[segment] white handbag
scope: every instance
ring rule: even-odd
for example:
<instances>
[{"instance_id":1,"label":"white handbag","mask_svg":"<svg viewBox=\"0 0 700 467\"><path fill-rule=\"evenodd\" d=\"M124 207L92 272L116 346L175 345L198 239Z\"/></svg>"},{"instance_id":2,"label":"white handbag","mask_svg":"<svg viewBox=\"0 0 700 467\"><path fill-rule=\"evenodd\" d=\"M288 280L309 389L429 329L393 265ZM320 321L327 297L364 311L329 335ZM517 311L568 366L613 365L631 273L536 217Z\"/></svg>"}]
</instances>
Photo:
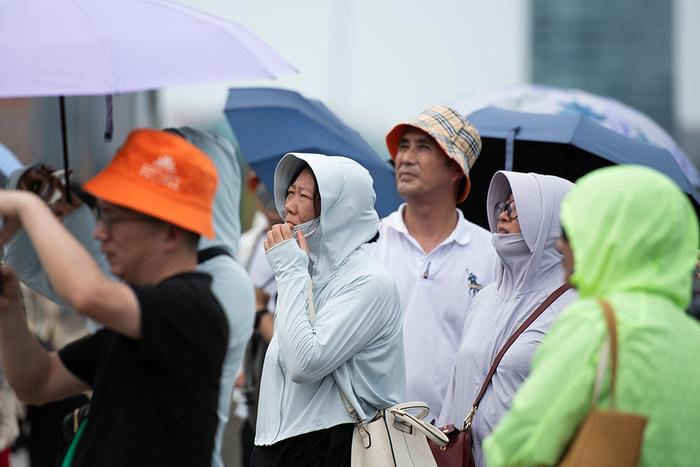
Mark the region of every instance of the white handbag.
<instances>
[{"instance_id":1,"label":"white handbag","mask_svg":"<svg viewBox=\"0 0 700 467\"><path fill-rule=\"evenodd\" d=\"M400 467L404 466L427 467L438 467L431 452L427 439L441 446L448 444L448 439L441 431L431 424L426 423L423 419L429 412L428 406L420 402L407 402L390 407L380 412L374 420L367 424L356 421L356 428L353 433L351 461L351 467ZM419 409L420 413L416 416L409 414L406 409Z\"/></svg>"},{"instance_id":2,"label":"white handbag","mask_svg":"<svg viewBox=\"0 0 700 467\"><path fill-rule=\"evenodd\" d=\"M340 386L336 382L339 392L349 414L357 427L353 430L351 463L351 467L438 467L428 444L428 438L440 447L448 444L448 438L436 427L422 420L429 414L429 408L424 402L409 402L395 405L383 410L369 423L364 423L350 403ZM315 309L312 292L311 281L307 285L308 311L311 322L315 321ZM409 413L409 409L418 411L416 415Z\"/></svg>"}]
</instances>

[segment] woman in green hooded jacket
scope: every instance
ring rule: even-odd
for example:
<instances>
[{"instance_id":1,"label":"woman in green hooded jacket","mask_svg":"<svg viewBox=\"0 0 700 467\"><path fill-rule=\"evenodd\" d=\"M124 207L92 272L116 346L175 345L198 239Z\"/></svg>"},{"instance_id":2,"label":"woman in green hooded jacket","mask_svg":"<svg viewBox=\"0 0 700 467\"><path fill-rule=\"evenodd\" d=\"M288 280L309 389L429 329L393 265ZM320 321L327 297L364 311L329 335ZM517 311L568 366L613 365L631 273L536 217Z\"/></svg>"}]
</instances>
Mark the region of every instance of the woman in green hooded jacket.
<instances>
[{"instance_id":1,"label":"woman in green hooded jacket","mask_svg":"<svg viewBox=\"0 0 700 467\"><path fill-rule=\"evenodd\" d=\"M484 443L488 467L512 465L553 465L558 462L590 409L597 363L607 331L603 313L596 299L606 299L614 308L618 333L618 371L616 391L617 410L646 416L641 462L643 466L696 466L700 455L697 430L700 425L700 323L683 313L691 299L691 285L698 244L698 221L690 202L673 182L653 170L636 166L616 166L596 171L582 178L564 200L561 209L561 223L567 239L561 242L569 282L578 289L579 299L565 310L546 336L533 360L531 373L514 398L512 408ZM597 405L603 408L610 407L609 373L603 383Z\"/></svg>"}]
</instances>

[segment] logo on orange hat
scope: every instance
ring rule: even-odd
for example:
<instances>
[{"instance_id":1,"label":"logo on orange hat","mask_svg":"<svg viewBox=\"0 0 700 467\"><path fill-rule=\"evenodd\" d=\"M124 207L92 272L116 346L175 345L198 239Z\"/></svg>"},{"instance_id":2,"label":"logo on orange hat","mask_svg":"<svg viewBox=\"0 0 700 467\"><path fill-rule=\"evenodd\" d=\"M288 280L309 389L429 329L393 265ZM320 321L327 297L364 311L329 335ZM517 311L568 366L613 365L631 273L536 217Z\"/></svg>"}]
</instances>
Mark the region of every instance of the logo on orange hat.
<instances>
[{"instance_id":1,"label":"logo on orange hat","mask_svg":"<svg viewBox=\"0 0 700 467\"><path fill-rule=\"evenodd\" d=\"M179 191L181 182L181 177L177 175L177 170L175 162L171 155L163 154L151 163L144 163L139 171L139 175L147 180L160 184L174 191Z\"/></svg>"}]
</instances>

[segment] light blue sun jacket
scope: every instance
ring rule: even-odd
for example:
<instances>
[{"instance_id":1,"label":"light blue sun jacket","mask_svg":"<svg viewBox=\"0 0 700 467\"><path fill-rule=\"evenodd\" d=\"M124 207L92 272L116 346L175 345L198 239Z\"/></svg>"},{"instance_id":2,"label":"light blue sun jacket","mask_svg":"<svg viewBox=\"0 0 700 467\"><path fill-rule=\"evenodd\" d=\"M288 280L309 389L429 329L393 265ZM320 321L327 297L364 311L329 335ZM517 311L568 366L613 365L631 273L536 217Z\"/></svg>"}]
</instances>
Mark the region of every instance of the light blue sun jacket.
<instances>
[{"instance_id":1,"label":"light blue sun jacket","mask_svg":"<svg viewBox=\"0 0 700 467\"><path fill-rule=\"evenodd\" d=\"M275 174L275 198L278 211L283 215L286 191L302 160L309 164L316 178L321 199L320 226L307 239L310 251L309 256L291 239L276 245L267 252L267 257L276 276L278 289L274 337L269 345L264 364L255 445L269 445L294 436L352 422L338 390L339 385L360 417L365 421L373 418L380 410L404 401L405 393L405 375L400 306L398 293L392 279L382 265L359 248L375 236L378 228L378 216L374 209L375 196L371 178L365 169L350 159L310 154L288 154L280 161ZM309 319L307 287L311 283L316 316L313 322Z\"/></svg>"}]
</instances>

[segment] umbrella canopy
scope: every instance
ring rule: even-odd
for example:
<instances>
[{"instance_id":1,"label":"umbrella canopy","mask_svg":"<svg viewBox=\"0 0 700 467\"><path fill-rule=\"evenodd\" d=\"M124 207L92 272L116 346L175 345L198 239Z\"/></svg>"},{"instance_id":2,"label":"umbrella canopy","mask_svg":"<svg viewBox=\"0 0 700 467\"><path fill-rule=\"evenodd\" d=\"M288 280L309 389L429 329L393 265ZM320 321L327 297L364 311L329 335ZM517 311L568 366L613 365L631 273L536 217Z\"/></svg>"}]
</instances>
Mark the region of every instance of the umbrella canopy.
<instances>
[{"instance_id":1,"label":"umbrella canopy","mask_svg":"<svg viewBox=\"0 0 700 467\"><path fill-rule=\"evenodd\" d=\"M190 8L166 0L124 0L103 2L92 0L0 0L0 60L5 71L0 74L0 97L60 96L60 115L66 186L69 186L68 153L64 96L111 94L150 90L164 86L259 78L273 78L278 75L296 70L268 46L241 26ZM107 101L107 125L104 139L111 140L111 96Z\"/></svg>"},{"instance_id":2,"label":"umbrella canopy","mask_svg":"<svg viewBox=\"0 0 700 467\"><path fill-rule=\"evenodd\" d=\"M244 89L231 89L224 112L235 135L245 158L271 193L273 189L275 167L283 155L289 152L307 152L349 157L364 166L370 173L374 181L374 188L377 195L376 210L383 217L394 211L402 201L397 192L393 168L388 161L381 158L357 132L345 124L324 105L318 101L306 99L297 92L272 88L248 88Z\"/></svg>"},{"instance_id":3,"label":"umbrella canopy","mask_svg":"<svg viewBox=\"0 0 700 467\"><path fill-rule=\"evenodd\" d=\"M613 131L652 145L668 149L690 181L696 187L700 186L700 174L687 155L664 129L645 114L614 99L593 94L580 90L560 88L536 84L523 84L510 87L492 94L482 94L461 99L453 107L465 116L487 107L494 107L523 112L546 114L579 115L586 117Z\"/></svg>"},{"instance_id":4,"label":"umbrella canopy","mask_svg":"<svg viewBox=\"0 0 700 467\"><path fill-rule=\"evenodd\" d=\"M0 5L0 58L4 71L0 76L0 97L21 97L113 94L149 90L164 86L258 78L273 78L278 75L296 71L272 49L243 27L202 12L164 0L124 0L103 2L92 0L1 0Z\"/></svg>"},{"instance_id":5,"label":"umbrella canopy","mask_svg":"<svg viewBox=\"0 0 700 467\"><path fill-rule=\"evenodd\" d=\"M673 179L692 199L696 209L700 210L700 195L689 181L668 150L622 135L580 115L550 115L511 111L490 107L471 114L467 117L481 133L483 144L482 154L471 172L472 188L470 195L462 209L471 220L484 226L488 225L485 206L489 180L495 171L503 169L556 175L574 181L592 170L613 164L640 164L656 169Z\"/></svg>"}]
</instances>

